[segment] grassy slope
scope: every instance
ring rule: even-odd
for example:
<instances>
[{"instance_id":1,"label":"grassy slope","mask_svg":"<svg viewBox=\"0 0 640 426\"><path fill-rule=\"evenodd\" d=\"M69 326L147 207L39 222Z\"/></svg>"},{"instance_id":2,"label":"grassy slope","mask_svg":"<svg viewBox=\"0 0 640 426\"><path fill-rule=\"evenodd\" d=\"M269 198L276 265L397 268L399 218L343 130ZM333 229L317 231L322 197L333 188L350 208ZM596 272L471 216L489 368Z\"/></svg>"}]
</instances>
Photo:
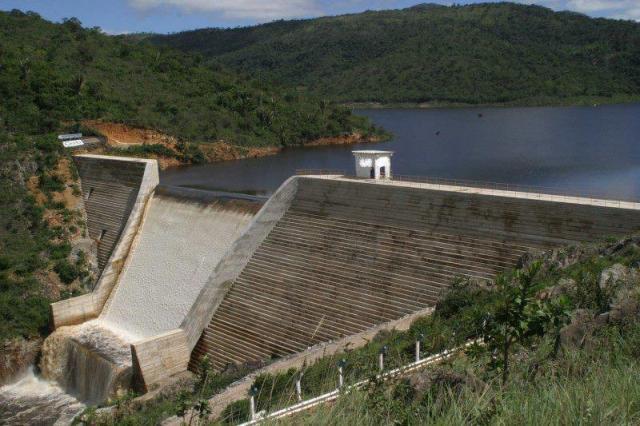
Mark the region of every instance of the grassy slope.
<instances>
[{"instance_id":1,"label":"grassy slope","mask_svg":"<svg viewBox=\"0 0 640 426\"><path fill-rule=\"evenodd\" d=\"M61 152L60 146L53 136L29 137L10 135L0 129L0 231L0 342L13 337L31 338L49 333L49 304L53 298L76 296L83 286L90 283L91 278L81 258L72 261L70 239L85 227L78 213L67 209L64 203L57 201L64 190L73 186L75 182L64 182L54 170L65 154ZM32 177L38 182L35 189L43 198L38 202L26 182ZM48 278L47 274L58 273L60 289L46 286L56 286L55 279ZM50 223L45 221L45 217L51 219Z\"/></svg>"},{"instance_id":2,"label":"grassy slope","mask_svg":"<svg viewBox=\"0 0 640 426\"><path fill-rule=\"evenodd\" d=\"M526 364L517 370L518 377L504 387L494 386L488 393L476 392L468 388L460 389L442 388L440 397L428 396L423 404L397 404L390 394L398 387L359 392L343 397L335 406L322 408L279 424L318 425L424 424L442 425L481 424L504 425L561 425L576 424L591 425L614 424L637 424L640 419L640 383L634 379L640 372L637 360L637 346L640 342L640 329L637 325L624 331L610 330L598 339L599 351L580 351L573 349L566 352L555 364L546 366L548 374L535 380L527 380ZM447 366L444 370L462 372L472 370L476 367L466 361ZM380 406L372 406L374 399Z\"/></svg>"},{"instance_id":3,"label":"grassy slope","mask_svg":"<svg viewBox=\"0 0 640 426\"><path fill-rule=\"evenodd\" d=\"M299 21L280 21L260 26L225 30L206 29L150 38L154 43L170 45L185 51L195 51L226 65L283 82L305 86L318 93L343 102L376 102L505 103L514 102L524 104L558 102L570 98L575 102L593 97L600 101L640 99L640 23L591 18L573 13L557 13L545 8L505 3L447 7L425 6L402 10L374 12Z\"/></svg>"}]
</instances>

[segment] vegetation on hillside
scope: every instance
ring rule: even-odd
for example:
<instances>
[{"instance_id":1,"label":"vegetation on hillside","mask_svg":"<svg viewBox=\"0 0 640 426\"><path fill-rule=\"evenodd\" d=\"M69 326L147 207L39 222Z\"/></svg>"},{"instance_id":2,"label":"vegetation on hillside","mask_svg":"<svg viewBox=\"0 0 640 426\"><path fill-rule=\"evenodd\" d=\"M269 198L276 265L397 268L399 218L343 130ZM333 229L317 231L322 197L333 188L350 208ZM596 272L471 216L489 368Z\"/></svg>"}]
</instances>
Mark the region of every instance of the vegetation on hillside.
<instances>
[{"instance_id":1,"label":"vegetation on hillside","mask_svg":"<svg viewBox=\"0 0 640 426\"><path fill-rule=\"evenodd\" d=\"M337 364L344 359L345 385L369 379L365 389L342 395L336 404L304 413L282 423L296 424L538 424L556 418L559 425L583 420L587 424L632 424L640 421L640 386L634 378L640 371L637 361L640 353L640 236L613 242L571 247L524 258L522 268L504 273L491 283L458 279L437 305L433 315L415 321L407 332L383 332L364 347L323 358L303 369L302 394L307 399L335 389L338 383ZM191 424L204 423L209 411L204 401L230 379L232 372L214 373L204 365L200 369L197 385L149 404L120 403L110 415L91 414L84 418L88 424L153 424L175 413ZM386 346L385 368L391 369L413 361L416 338L421 340L423 357L478 338L485 340L483 345L475 344L462 355L443 363L395 380L384 382L376 379L378 354ZM302 371L293 369L277 374L262 374L255 379L257 409L268 412L297 403L295 383ZM215 424L232 424L248 420L249 401L245 399L229 405Z\"/></svg>"},{"instance_id":2,"label":"vegetation on hillside","mask_svg":"<svg viewBox=\"0 0 640 426\"><path fill-rule=\"evenodd\" d=\"M248 79L205 64L200 55L183 54L172 49L137 44L125 38L107 36L98 28L84 29L77 19L69 19L60 24L44 21L36 13L0 12L0 124L11 131L33 134L57 131L62 124L71 125L85 119L101 119L159 131L189 142L211 142L222 140L239 146L285 146L300 145L324 136L335 136L356 131L366 132L372 129L364 118L354 116L345 108L283 88Z\"/></svg>"},{"instance_id":3,"label":"vegetation on hillside","mask_svg":"<svg viewBox=\"0 0 640 426\"><path fill-rule=\"evenodd\" d=\"M200 56L179 53L169 48L139 45L121 37L109 37L96 28L86 29L74 18L57 25L44 20L34 13L0 12L0 202L0 342L13 337L32 337L48 334L49 302L81 292L90 279L85 256L72 249L72 237L80 238L84 226L80 212L69 208L64 199L80 195L73 164L56 139L55 132L70 130L88 131L80 125L83 120L94 119L123 123L136 127L155 129L175 137L175 151L160 145L137 146L125 153L135 155L178 156L182 162L201 162L205 157L194 142L223 140L241 147L299 145L318 138L375 131L364 118L352 116L348 110L325 101L235 75L206 65Z\"/></svg>"},{"instance_id":4,"label":"vegetation on hillside","mask_svg":"<svg viewBox=\"0 0 640 426\"><path fill-rule=\"evenodd\" d=\"M32 338L49 334L49 302L78 294L84 290L92 278L85 252L78 250L72 254L71 240L75 237L81 238L86 229L81 212L71 207L63 195L79 195L79 189L73 177L63 176L69 161L53 135L34 136L12 135L0 129L0 232L0 343L10 338Z\"/></svg>"},{"instance_id":5,"label":"vegetation on hillside","mask_svg":"<svg viewBox=\"0 0 640 426\"><path fill-rule=\"evenodd\" d=\"M577 102L595 98L599 102L640 99L640 24L630 21L595 19L572 12L556 12L542 7L505 3L487 3L461 6L422 5L402 10L380 11L296 21L280 21L252 27L228 29L205 29L162 36L147 36L153 43L201 53L215 64L222 64L256 75L293 85L305 86L313 92L344 102L426 102L435 104L460 103L474 104L493 103L535 104Z\"/></svg>"}]
</instances>

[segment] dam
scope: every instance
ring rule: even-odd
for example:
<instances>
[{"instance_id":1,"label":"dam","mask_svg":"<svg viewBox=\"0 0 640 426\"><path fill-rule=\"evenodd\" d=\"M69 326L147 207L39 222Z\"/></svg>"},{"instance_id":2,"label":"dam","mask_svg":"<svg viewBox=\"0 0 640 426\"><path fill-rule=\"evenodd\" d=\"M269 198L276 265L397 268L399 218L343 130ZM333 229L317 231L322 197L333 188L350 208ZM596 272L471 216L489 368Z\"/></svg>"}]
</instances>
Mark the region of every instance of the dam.
<instances>
[{"instance_id":1,"label":"dam","mask_svg":"<svg viewBox=\"0 0 640 426\"><path fill-rule=\"evenodd\" d=\"M133 343L143 348L146 341L162 342L163 337L180 339L180 334L175 333L225 251L239 236L261 205L255 199L158 186L157 167L154 161L128 159L124 161L105 157L81 156L76 159L86 204L89 234L98 241L98 259L102 273L93 292L87 295L52 304L52 315L56 330L46 341L43 353L42 370L46 377L54 379L75 396L91 404L103 402L118 391L131 386L134 359L131 354ZM180 354L168 353L179 364ZM183 353L181 360L185 366L187 355ZM164 370L164 365L156 365L155 369Z\"/></svg>"},{"instance_id":2,"label":"dam","mask_svg":"<svg viewBox=\"0 0 640 426\"><path fill-rule=\"evenodd\" d=\"M323 173L292 176L264 203L254 198L163 187L158 184L157 164L152 160L81 155L75 157L86 206L90 235L98 241L101 275L92 293L52 304L52 317L56 331L44 342L43 370L71 393L94 405L130 386L143 392L156 388L173 375L197 368L202 358L207 355L215 368L263 362L305 352L310 348L347 337L432 306L457 277L492 279L498 273L516 266L525 252L627 235L640 229L640 204L633 203L446 184L405 181L393 178L389 163L381 163L368 177Z\"/></svg>"}]
</instances>

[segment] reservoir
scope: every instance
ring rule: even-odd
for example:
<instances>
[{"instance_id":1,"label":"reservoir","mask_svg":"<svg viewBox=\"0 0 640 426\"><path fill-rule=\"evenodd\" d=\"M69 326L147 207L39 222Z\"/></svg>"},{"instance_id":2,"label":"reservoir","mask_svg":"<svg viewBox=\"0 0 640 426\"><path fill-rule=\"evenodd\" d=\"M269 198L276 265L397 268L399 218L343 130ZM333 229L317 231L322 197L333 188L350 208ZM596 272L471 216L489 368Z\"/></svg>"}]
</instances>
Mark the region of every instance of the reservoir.
<instances>
[{"instance_id":1,"label":"reservoir","mask_svg":"<svg viewBox=\"0 0 640 426\"><path fill-rule=\"evenodd\" d=\"M281 183L298 169L334 169L353 173L353 149L379 149L395 151L392 170L394 174L548 187L555 191L614 198L640 199L640 104L582 107L472 108L450 109L387 109L355 110L356 114L364 115L393 134L392 139L384 143L287 149L275 156L171 169L161 173L162 184L204 189L229 191L263 195L272 194Z\"/></svg>"}]
</instances>

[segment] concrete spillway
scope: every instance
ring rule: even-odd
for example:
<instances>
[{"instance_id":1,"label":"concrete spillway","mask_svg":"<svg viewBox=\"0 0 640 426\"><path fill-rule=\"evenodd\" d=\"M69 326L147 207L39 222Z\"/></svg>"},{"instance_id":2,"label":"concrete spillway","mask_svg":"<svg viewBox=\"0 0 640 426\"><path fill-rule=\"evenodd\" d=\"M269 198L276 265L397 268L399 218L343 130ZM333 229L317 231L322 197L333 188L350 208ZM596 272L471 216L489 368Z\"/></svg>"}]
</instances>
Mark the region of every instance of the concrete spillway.
<instances>
[{"instance_id":1,"label":"concrete spillway","mask_svg":"<svg viewBox=\"0 0 640 426\"><path fill-rule=\"evenodd\" d=\"M149 202L138 237L126 263L116 288L99 318L105 325L120 330L132 340L147 338L179 327L209 277L222 257L253 217L254 211L236 202L225 202L217 200L192 197L176 197L165 193L156 194Z\"/></svg>"},{"instance_id":2,"label":"concrete spillway","mask_svg":"<svg viewBox=\"0 0 640 426\"><path fill-rule=\"evenodd\" d=\"M640 205L631 203L612 205L599 201L403 182L324 176L291 177L261 208L253 201L158 187L156 165L148 160L79 157L83 193L88 191L87 215L98 236L119 235L116 243L106 239L102 253L103 271L94 293L54 304L52 308L56 332L48 341L49 352L44 357L59 377L58 382L89 395L82 398L94 402L112 393L112 389L92 390L86 372L95 368L106 387L117 387L131 378L144 391L173 374L195 367L206 354L216 367L286 356L316 345L354 335L432 306L457 277L488 279L513 266L529 249L542 249L624 235L640 229ZM126 167L120 183L117 171L121 162L141 163ZM60 365L71 366L77 374L55 370ZM108 187L120 190L111 198Z\"/></svg>"},{"instance_id":3,"label":"concrete spillway","mask_svg":"<svg viewBox=\"0 0 640 426\"><path fill-rule=\"evenodd\" d=\"M157 186L157 164L148 160L123 159L95 156L80 156L76 158L87 205L87 214L99 244L103 244L101 267L103 271L93 293L53 304L53 319L57 329L45 342L42 360L42 369L48 379L53 379L71 394L90 404L100 403L120 389L131 387L135 383L142 389L169 375L186 369L189 353L181 327L197 298L209 281L219 261L245 228L262 203L245 197ZM113 234L117 239L104 239Z\"/></svg>"}]
</instances>

